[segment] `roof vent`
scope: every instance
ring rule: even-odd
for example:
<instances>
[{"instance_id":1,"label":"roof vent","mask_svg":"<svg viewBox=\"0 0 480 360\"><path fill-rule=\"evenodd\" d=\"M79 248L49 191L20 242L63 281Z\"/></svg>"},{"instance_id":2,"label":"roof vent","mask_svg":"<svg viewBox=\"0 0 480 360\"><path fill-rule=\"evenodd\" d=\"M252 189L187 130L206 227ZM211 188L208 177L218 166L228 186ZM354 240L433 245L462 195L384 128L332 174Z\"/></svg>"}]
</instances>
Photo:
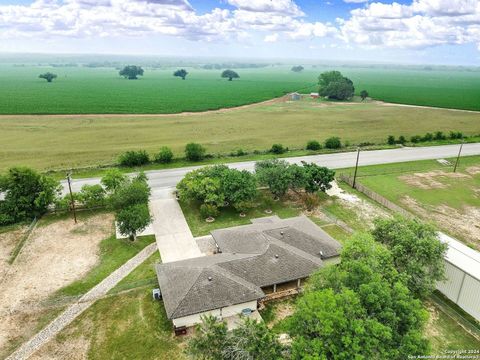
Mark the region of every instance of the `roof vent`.
<instances>
[{"instance_id":1,"label":"roof vent","mask_svg":"<svg viewBox=\"0 0 480 360\"><path fill-rule=\"evenodd\" d=\"M280 233L283 237L284 234L284 231L280 231Z\"/></svg>"},{"instance_id":2,"label":"roof vent","mask_svg":"<svg viewBox=\"0 0 480 360\"><path fill-rule=\"evenodd\" d=\"M208 281L212 281L212 277L210 275L208 278Z\"/></svg>"},{"instance_id":3,"label":"roof vent","mask_svg":"<svg viewBox=\"0 0 480 360\"><path fill-rule=\"evenodd\" d=\"M320 251L319 254L321 259L323 259L324 255L323 251Z\"/></svg>"},{"instance_id":4,"label":"roof vent","mask_svg":"<svg viewBox=\"0 0 480 360\"><path fill-rule=\"evenodd\" d=\"M277 258L278 260L279 256L278 254L277 254L275 254L275 258Z\"/></svg>"}]
</instances>

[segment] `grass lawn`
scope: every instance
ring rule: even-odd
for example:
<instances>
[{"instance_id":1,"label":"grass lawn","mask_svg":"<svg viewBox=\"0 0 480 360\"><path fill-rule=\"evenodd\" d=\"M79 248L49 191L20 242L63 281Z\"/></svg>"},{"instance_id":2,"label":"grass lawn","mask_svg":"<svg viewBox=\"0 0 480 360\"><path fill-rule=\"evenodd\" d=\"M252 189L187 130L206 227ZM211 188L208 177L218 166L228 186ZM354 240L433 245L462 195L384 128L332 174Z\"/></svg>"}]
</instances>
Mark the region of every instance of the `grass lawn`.
<instances>
[{"instance_id":1,"label":"grass lawn","mask_svg":"<svg viewBox=\"0 0 480 360\"><path fill-rule=\"evenodd\" d=\"M180 116L64 116L4 116L0 117L2 145L0 152L0 172L17 165L29 166L42 171L88 167L109 166L116 163L118 155L128 150L144 149L153 155L163 146L171 147L176 157L183 157L184 146L191 141L203 144L209 153L226 155L240 148L251 153L256 150L265 152L274 143L280 143L293 149L303 149L309 140L316 139L321 142L332 136L340 136L344 143L357 144L366 142L383 145L390 134L409 136L438 131L461 131L466 135L480 134L480 114L447 110L390 106L373 103L359 103L349 104L325 102L300 101L295 102L280 102L228 111ZM193 165L178 161L169 166ZM305 155L304 151L287 155ZM253 155L249 156L237 160L250 160Z\"/></svg>"},{"instance_id":2,"label":"grass lawn","mask_svg":"<svg viewBox=\"0 0 480 360\"><path fill-rule=\"evenodd\" d=\"M135 255L145 247L155 241L155 236L146 236L138 237L136 241L132 242L127 239L117 239L113 235L105 239L100 243L100 259L98 263L93 269L89 271L85 277L61 289L54 297L60 296L71 296L83 294L99 283L111 273Z\"/></svg>"},{"instance_id":3,"label":"grass lawn","mask_svg":"<svg viewBox=\"0 0 480 360\"><path fill-rule=\"evenodd\" d=\"M161 360L170 359L175 360L184 359L180 343L183 339L174 337L171 322L167 319L162 302L152 300L151 289L137 289L129 292L111 296L98 301L56 337L54 342L49 344L40 355L48 357L60 349L70 349L66 356L79 356L90 359L156 359Z\"/></svg>"},{"instance_id":4,"label":"grass lawn","mask_svg":"<svg viewBox=\"0 0 480 360\"><path fill-rule=\"evenodd\" d=\"M231 207L222 208L219 215L213 223L207 223L204 218L200 215L199 208L200 204L192 202L192 203L179 202L191 231L194 237L207 235L213 230L242 225L250 224L252 219L261 217L277 215L281 218L286 218L298 216L302 210L299 205L287 200L275 202L271 209L273 213L269 214L265 213L266 207L263 196L261 193L255 202L256 207L247 212L244 218L240 217L238 212Z\"/></svg>"}]
</instances>

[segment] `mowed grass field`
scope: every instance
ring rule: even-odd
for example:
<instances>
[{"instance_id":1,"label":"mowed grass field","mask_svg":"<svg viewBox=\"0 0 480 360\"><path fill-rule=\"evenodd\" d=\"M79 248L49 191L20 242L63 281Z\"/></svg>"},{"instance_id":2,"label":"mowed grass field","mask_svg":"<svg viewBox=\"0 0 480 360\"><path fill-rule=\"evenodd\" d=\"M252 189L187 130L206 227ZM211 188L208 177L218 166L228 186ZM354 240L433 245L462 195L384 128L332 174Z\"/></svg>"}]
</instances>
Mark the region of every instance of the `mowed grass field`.
<instances>
[{"instance_id":1,"label":"mowed grass field","mask_svg":"<svg viewBox=\"0 0 480 360\"><path fill-rule=\"evenodd\" d=\"M189 73L185 81L172 76L175 67L164 70L145 68L145 75L138 80L126 80L119 76L116 68L52 67L30 65L20 66L5 63L0 65L0 114L94 114L133 113L149 114L200 111L237 106L270 99L297 90L304 92L317 91L317 80L320 73L329 70L339 70L354 81L357 93L366 88L373 98L389 102L459 109L480 110L480 71L468 71L459 69L427 70L402 68L362 67L326 65L319 66L305 65L305 70L300 73L290 72L290 66L280 65L259 68L235 69L241 78L231 82L220 77L221 70L207 70L186 67ZM59 77L50 84L37 76L45 71L55 72Z\"/></svg>"},{"instance_id":2,"label":"mowed grass field","mask_svg":"<svg viewBox=\"0 0 480 360\"><path fill-rule=\"evenodd\" d=\"M273 143L280 143L293 149L304 148L308 140L315 139L322 141L331 136L340 136L344 143L358 144L362 142L385 143L389 134L409 136L437 131L461 131L466 135L480 134L480 113L436 109L390 106L374 103L355 103L350 104L306 101L293 102L287 101L232 110L190 115L148 116L0 116L0 136L2 143L0 150L0 172L12 166L25 165L41 170L64 169L111 164L115 163L118 155L127 150L144 149L153 154L163 146L171 146L176 156L183 156L184 146L191 141L203 144L210 154L228 154L233 150L241 148L248 151L269 149Z\"/></svg>"}]
</instances>

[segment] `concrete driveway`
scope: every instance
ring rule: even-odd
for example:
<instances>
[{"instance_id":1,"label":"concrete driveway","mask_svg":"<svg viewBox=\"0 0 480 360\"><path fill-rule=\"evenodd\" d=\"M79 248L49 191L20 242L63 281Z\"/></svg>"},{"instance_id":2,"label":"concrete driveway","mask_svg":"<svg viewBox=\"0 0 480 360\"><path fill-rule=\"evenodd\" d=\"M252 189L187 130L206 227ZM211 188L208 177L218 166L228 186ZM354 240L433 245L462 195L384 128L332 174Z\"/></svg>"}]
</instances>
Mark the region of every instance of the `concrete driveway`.
<instances>
[{"instance_id":1,"label":"concrete driveway","mask_svg":"<svg viewBox=\"0 0 480 360\"><path fill-rule=\"evenodd\" d=\"M157 244L163 263L170 262L203 256L193 237L180 207L173 194L174 188L153 192L149 205L151 214L153 218L152 226L156 239Z\"/></svg>"}]
</instances>

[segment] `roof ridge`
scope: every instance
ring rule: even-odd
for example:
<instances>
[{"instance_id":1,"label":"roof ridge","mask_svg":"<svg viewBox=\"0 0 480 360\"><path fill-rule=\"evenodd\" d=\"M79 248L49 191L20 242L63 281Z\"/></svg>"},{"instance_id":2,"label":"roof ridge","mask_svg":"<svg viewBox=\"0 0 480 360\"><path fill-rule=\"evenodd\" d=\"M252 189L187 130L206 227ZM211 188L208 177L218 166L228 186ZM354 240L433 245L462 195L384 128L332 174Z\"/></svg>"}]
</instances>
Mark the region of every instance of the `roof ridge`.
<instances>
[{"instance_id":1,"label":"roof ridge","mask_svg":"<svg viewBox=\"0 0 480 360\"><path fill-rule=\"evenodd\" d=\"M258 286L253 283L250 282L240 276L235 274L228 270L217 265L212 266L212 268L215 272L219 273L223 276L227 276L227 275L234 281L246 287L248 287L252 290L256 292L260 291L263 295L264 294L262 289ZM254 255L257 256L259 255Z\"/></svg>"},{"instance_id":2,"label":"roof ridge","mask_svg":"<svg viewBox=\"0 0 480 360\"><path fill-rule=\"evenodd\" d=\"M323 260L308 253L294 246L288 244L269 235L267 235L269 239L270 243L278 246L297 255L314 263L318 265L322 265L323 264Z\"/></svg>"},{"instance_id":3,"label":"roof ridge","mask_svg":"<svg viewBox=\"0 0 480 360\"><path fill-rule=\"evenodd\" d=\"M197 272L195 279L192 281L190 286L189 287L188 286L186 291L181 298L182 298L182 302L181 300L176 306L172 313L171 317L173 318L174 315L180 306L186 298L186 297L196 283L201 274L205 271L205 267L202 271Z\"/></svg>"}]
</instances>

